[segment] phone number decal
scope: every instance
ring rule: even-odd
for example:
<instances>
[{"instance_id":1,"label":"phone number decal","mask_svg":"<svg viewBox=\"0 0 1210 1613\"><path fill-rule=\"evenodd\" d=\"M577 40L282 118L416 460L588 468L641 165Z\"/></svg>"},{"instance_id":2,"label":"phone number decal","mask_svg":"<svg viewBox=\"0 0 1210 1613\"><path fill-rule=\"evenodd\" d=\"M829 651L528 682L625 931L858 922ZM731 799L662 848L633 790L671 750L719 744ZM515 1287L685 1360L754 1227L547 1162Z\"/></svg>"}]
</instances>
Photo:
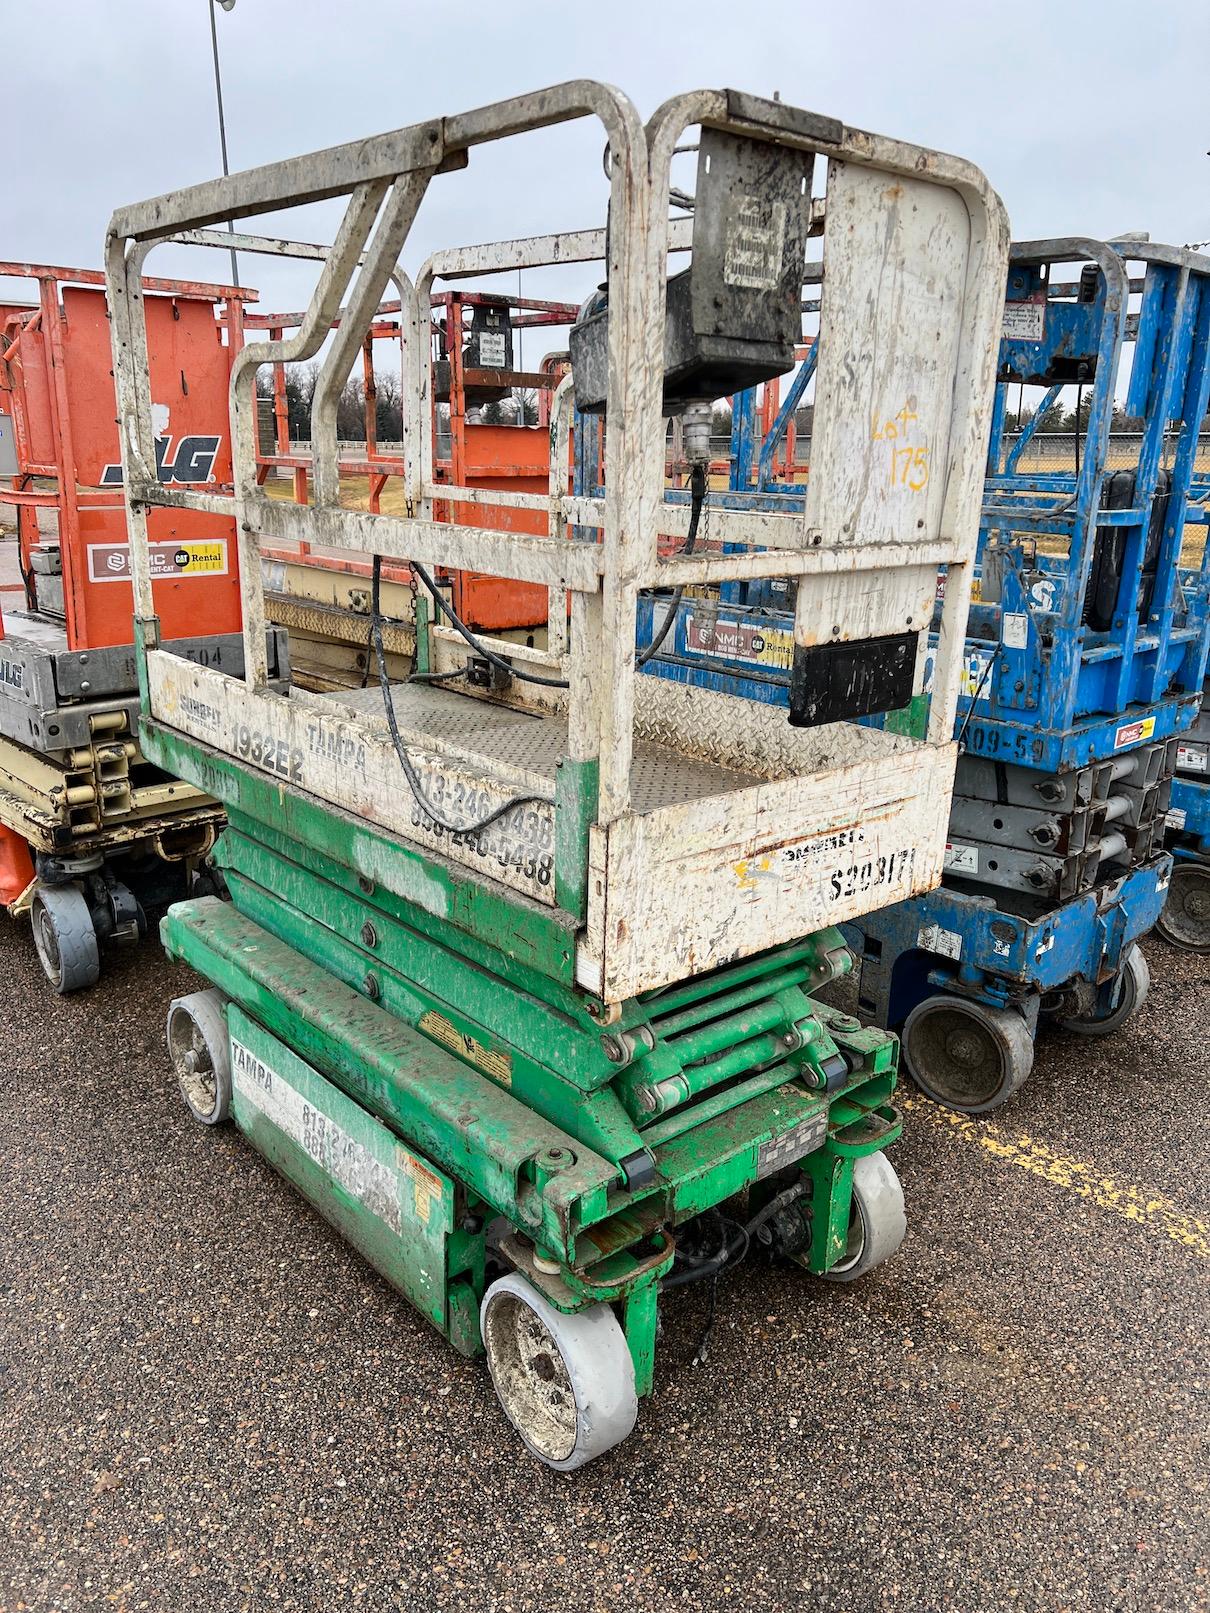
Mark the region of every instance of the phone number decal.
<instances>
[{"instance_id":1,"label":"phone number decal","mask_svg":"<svg viewBox=\"0 0 1210 1613\"><path fill-rule=\"evenodd\" d=\"M544 888L550 885L553 877L553 817L536 809L532 803L518 806L481 829L451 830L431 819L417 800L413 802L411 817L413 828L437 841L473 851L484 860L493 860L502 868L510 868L526 880ZM497 792L445 774L437 768L421 766L417 769L426 803L444 818L466 818L472 823L500 805Z\"/></svg>"}]
</instances>

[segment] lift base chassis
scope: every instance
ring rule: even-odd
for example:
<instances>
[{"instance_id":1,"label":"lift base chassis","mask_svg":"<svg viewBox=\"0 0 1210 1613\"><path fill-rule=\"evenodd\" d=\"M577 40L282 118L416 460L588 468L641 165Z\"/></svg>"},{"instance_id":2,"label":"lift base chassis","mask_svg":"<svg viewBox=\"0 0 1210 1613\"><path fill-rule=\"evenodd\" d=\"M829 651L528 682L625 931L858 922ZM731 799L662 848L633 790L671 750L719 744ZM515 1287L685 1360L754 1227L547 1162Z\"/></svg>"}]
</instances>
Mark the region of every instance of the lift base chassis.
<instances>
[{"instance_id":1,"label":"lift base chassis","mask_svg":"<svg viewBox=\"0 0 1210 1613\"><path fill-rule=\"evenodd\" d=\"M1032 1029L1044 999L1069 991L1078 981L1098 989L1112 987L1133 944L1153 927L1167 896L1171 857L1162 853L1118 879L1106 883L1035 917L1027 918L998 907L993 896L969 894L946 887L870 915L845 931L860 957L860 1004L880 1024L901 1025L914 1004L913 996L942 988L1021 1009ZM895 972L901 958L914 953L919 965L911 987Z\"/></svg>"},{"instance_id":2,"label":"lift base chassis","mask_svg":"<svg viewBox=\"0 0 1210 1613\"><path fill-rule=\"evenodd\" d=\"M226 999L234 1120L249 1139L461 1352L480 1352L479 1307L494 1246L562 1313L617 1302L641 1396L651 1387L658 1286L673 1264L677 1228L740 1193L750 1205L797 1180L805 1235L795 1259L821 1274L843 1257L849 1235L854 1162L897 1138L895 1040L817 1002L807 991L848 964L836 930L632 1004L605 1037L574 993L502 953L495 956L456 927L435 920L344 864L233 808L217 852L234 905L207 898L174 906L161 925L165 948L207 978ZM699 1054L724 1010L739 1002L718 1029L712 1056L727 1056L747 1030L754 1066L681 1106L646 1114L640 1079L644 1058L671 1073L678 1034L691 1037Z\"/></svg>"}]
</instances>

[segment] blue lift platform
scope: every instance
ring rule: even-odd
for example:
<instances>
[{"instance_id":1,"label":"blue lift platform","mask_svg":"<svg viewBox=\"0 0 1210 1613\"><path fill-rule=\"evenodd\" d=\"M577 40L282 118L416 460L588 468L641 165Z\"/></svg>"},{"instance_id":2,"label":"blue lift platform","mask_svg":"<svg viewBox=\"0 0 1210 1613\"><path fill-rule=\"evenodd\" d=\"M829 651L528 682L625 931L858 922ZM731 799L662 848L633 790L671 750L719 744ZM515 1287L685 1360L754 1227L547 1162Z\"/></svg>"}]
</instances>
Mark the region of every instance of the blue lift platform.
<instances>
[{"instance_id":1,"label":"blue lift platform","mask_svg":"<svg viewBox=\"0 0 1210 1613\"><path fill-rule=\"evenodd\" d=\"M1210 792L1183 772L1173 790L1176 754L1194 755L1210 637L1210 565L1181 562L1187 522L1204 519L1205 504L1190 503L1198 436L1210 389L1210 259L1183 249L1072 238L1013 246L980 537L978 587L969 618L967 683L956 720L959 754L945 882L930 894L865 917L849 937L859 959L859 1006L864 1017L901 1032L906 1066L922 1091L950 1108L973 1114L998 1108L1022 1085L1031 1068L1040 1018L1086 1035L1109 1035L1125 1021L1146 995L1149 974L1137 941L1161 919L1174 857L1165 847L1172 812L1187 814L1176 866L1197 869L1190 905L1210 924L1210 819L1180 805L1191 791L1204 812ZM767 580L758 585L729 582L715 596L642 600L638 643L649 644L672 620L647 673L786 705L794 642L793 583ZM751 394L734 400L731 489L709 499L749 509L803 507L803 490L772 475L776 444L809 379L809 359L766 438L760 441ZM1064 396L1076 398L1081 421L1070 464L1037 463L1046 416ZM928 706L929 643L921 634L915 698L887 721L915 732ZM1028 425L1009 438L1010 403L1027 388L1046 389ZM1133 452L1110 461L1114 418L1129 420Z\"/></svg>"}]
</instances>

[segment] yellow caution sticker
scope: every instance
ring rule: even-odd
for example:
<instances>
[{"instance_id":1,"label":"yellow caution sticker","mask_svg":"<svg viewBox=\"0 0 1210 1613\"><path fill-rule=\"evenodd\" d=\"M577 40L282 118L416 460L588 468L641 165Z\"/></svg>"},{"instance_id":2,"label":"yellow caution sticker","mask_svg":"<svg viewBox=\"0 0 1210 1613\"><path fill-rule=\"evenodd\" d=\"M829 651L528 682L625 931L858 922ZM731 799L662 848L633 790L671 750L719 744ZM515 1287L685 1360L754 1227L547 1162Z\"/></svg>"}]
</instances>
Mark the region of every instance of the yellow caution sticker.
<instances>
[{"instance_id":1,"label":"yellow caution sticker","mask_svg":"<svg viewBox=\"0 0 1210 1613\"><path fill-rule=\"evenodd\" d=\"M470 1035L461 1032L445 1017L436 1011L430 1010L422 1015L418 1023L419 1030L448 1048L452 1052L473 1065L499 1084L507 1088L511 1087L512 1077L511 1056L489 1048Z\"/></svg>"},{"instance_id":2,"label":"yellow caution sticker","mask_svg":"<svg viewBox=\"0 0 1210 1613\"><path fill-rule=\"evenodd\" d=\"M419 1159L401 1146L397 1146L396 1155L398 1163L411 1179L414 1212L418 1220L428 1225L434 1206L440 1206L443 1198L443 1180Z\"/></svg>"}]
</instances>

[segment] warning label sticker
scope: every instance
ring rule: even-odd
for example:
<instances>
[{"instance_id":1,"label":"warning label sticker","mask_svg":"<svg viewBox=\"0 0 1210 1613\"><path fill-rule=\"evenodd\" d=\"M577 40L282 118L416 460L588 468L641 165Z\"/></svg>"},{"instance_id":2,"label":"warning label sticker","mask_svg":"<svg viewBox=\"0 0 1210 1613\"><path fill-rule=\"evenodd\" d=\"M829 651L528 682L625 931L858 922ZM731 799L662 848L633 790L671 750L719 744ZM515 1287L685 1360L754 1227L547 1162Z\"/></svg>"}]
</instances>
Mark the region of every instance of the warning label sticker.
<instances>
[{"instance_id":1,"label":"warning label sticker","mask_svg":"<svg viewBox=\"0 0 1210 1613\"><path fill-rule=\"evenodd\" d=\"M1028 618L1025 614L1005 612L1002 621L1002 642L1007 648L1026 649L1028 644Z\"/></svg>"},{"instance_id":2,"label":"warning label sticker","mask_svg":"<svg viewBox=\"0 0 1210 1613\"><path fill-rule=\"evenodd\" d=\"M962 956L962 937L956 932L950 931L936 924L928 924L918 930L917 947L956 960Z\"/></svg>"},{"instance_id":3,"label":"warning label sticker","mask_svg":"<svg viewBox=\"0 0 1210 1613\"><path fill-rule=\"evenodd\" d=\"M1207 773L1210 762L1210 747L1178 745L1176 765L1179 770L1188 772Z\"/></svg>"},{"instance_id":4,"label":"warning label sticker","mask_svg":"<svg viewBox=\"0 0 1210 1613\"><path fill-rule=\"evenodd\" d=\"M418 1021L419 1029L480 1069L504 1087L510 1087L512 1082L512 1063L510 1055L487 1047L471 1035L461 1032L444 1016L433 1010L427 1010Z\"/></svg>"},{"instance_id":5,"label":"warning label sticker","mask_svg":"<svg viewBox=\"0 0 1210 1613\"><path fill-rule=\"evenodd\" d=\"M991 669L995 653L968 647L959 677L959 693L977 703L990 703L991 692L988 686L991 680ZM927 688L931 689L932 668L930 663Z\"/></svg>"},{"instance_id":6,"label":"warning label sticker","mask_svg":"<svg viewBox=\"0 0 1210 1613\"><path fill-rule=\"evenodd\" d=\"M944 855L944 867L950 870L977 873L979 869L979 859L978 848L975 846L951 842L947 844Z\"/></svg>"},{"instance_id":7,"label":"warning label sticker","mask_svg":"<svg viewBox=\"0 0 1210 1613\"><path fill-rule=\"evenodd\" d=\"M225 575L228 570L228 544L226 539L155 542L149 545L150 567L153 578L211 575ZM129 544L98 543L88 545L88 574L92 582L129 582L131 577Z\"/></svg>"},{"instance_id":8,"label":"warning label sticker","mask_svg":"<svg viewBox=\"0 0 1210 1613\"><path fill-rule=\"evenodd\" d=\"M1045 331L1046 303L1046 293L1044 289L1024 300L1007 301L1004 306L1001 334L1004 340L1037 342L1043 340Z\"/></svg>"},{"instance_id":9,"label":"warning label sticker","mask_svg":"<svg viewBox=\"0 0 1210 1613\"><path fill-rule=\"evenodd\" d=\"M785 202L763 200L759 195L738 196L736 206L727 223L723 270L726 283L743 289L774 290L780 281L785 248L787 209Z\"/></svg>"},{"instance_id":10,"label":"warning label sticker","mask_svg":"<svg viewBox=\"0 0 1210 1613\"><path fill-rule=\"evenodd\" d=\"M479 365L483 368L503 368L506 363L506 338L504 332L483 330L479 337Z\"/></svg>"},{"instance_id":11,"label":"warning label sticker","mask_svg":"<svg viewBox=\"0 0 1210 1613\"><path fill-rule=\"evenodd\" d=\"M821 1105L819 1109L799 1122L781 1136L768 1139L758 1148L757 1177L762 1179L792 1164L823 1144L827 1136L828 1116L826 1105Z\"/></svg>"}]
</instances>

